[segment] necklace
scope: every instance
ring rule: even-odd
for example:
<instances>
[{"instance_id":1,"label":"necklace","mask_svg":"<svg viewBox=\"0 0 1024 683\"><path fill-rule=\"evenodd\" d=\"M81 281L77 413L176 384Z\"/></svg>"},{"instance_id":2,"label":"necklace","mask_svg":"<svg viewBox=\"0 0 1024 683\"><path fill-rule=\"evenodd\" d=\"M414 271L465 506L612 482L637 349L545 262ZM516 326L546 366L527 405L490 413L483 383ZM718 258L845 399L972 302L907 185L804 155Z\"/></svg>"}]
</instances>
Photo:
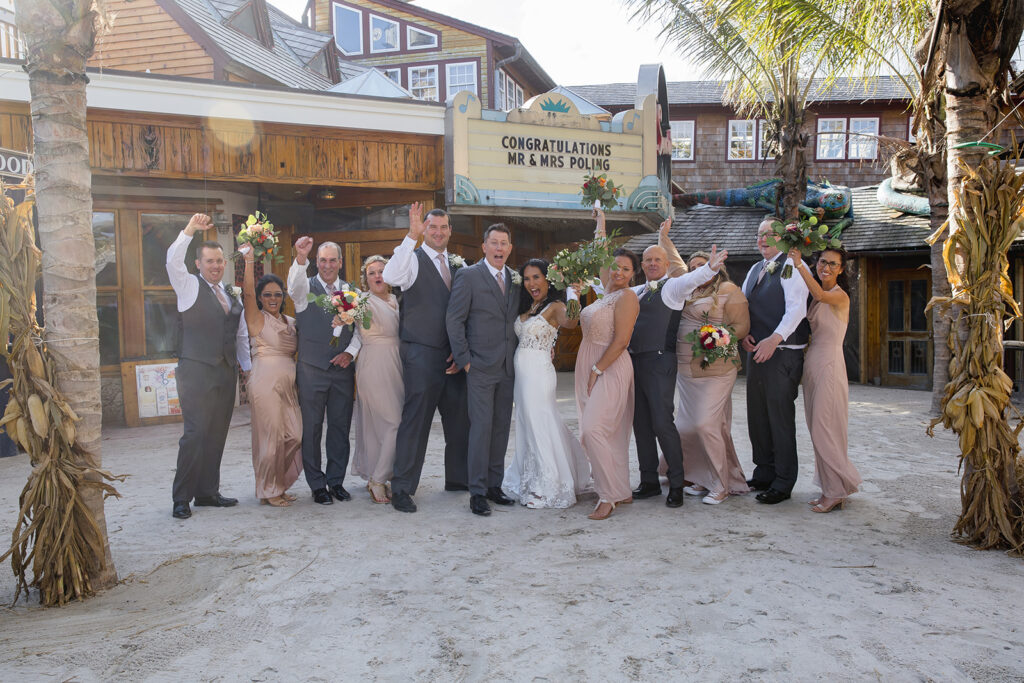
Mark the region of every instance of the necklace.
<instances>
[{"instance_id":1,"label":"necklace","mask_svg":"<svg viewBox=\"0 0 1024 683\"><path fill-rule=\"evenodd\" d=\"M533 316L537 314L539 310L539 308L543 302L535 302L528 311L528 316Z\"/></svg>"}]
</instances>

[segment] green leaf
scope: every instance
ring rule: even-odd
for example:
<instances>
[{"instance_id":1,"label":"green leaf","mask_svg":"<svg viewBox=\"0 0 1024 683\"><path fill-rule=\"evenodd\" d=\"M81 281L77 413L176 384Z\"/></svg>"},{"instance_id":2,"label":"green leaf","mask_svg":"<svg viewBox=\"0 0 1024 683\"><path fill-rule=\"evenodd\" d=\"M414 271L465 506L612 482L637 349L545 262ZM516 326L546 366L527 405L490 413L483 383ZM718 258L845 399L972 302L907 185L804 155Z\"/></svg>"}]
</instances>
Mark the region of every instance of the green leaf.
<instances>
[{"instance_id":1,"label":"green leaf","mask_svg":"<svg viewBox=\"0 0 1024 683\"><path fill-rule=\"evenodd\" d=\"M245 225L249 226L253 225L260 221L253 215L249 215Z\"/></svg>"},{"instance_id":2,"label":"green leaf","mask_svg":"<svg viewBox=\"0 0 1024 683\"><path fill-rule=\"evenodd\" d=\"M312 302L316 301L317 297L316 295L312 293L308 293L307 296L307 302Z\"/></svg>"}]
</instances>

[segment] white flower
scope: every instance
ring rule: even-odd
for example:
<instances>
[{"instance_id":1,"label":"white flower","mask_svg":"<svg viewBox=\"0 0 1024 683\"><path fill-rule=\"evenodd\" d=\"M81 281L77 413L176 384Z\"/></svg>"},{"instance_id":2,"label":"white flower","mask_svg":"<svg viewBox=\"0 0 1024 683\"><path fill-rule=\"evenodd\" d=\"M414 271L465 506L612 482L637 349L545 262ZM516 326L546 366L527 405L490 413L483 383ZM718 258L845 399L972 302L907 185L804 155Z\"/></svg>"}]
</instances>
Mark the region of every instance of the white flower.
<instances>
[{"instance_id":1,"label":"white flower","mask_svg":"<svg viewBox=\"0 0 1024 683\"><path fill-rule=\"evenodd\" d=\"M518 286L522 284L522 276L516 271L511 271L511 281L513 285Z\"/></svg>"},{"instance_id":2,"label":"white flower","mask_svg":"<svg viewBox=\"0 0 1024 683\"><path fill-rule=\"evenodd\" d=\"M460 256L453 254L449 253L448 258L449 266L452 268L460 268L465 266L465 260Z\"/></svg>"},{"instance_id":3,"label":"white flower","mask_svg":"<svg viewBox=\"0 0 1024 683\"><path fill-rule=\"evenodd\" d=\"M647 282L650 292L656 292L659 288L661 284L660 279L655 281L651 281Z\"/></svg>"},{"instance_id":4,"label":"white flower","mask_svg":"<svg viewBox=\"0 0 1024 683\"><path fill-rule=\"evenodd\" d=\"M777 269L779 264L775 261L771 261L766 265L766 269L769 274L773 274Z\"/></svg>"}]
</instances>

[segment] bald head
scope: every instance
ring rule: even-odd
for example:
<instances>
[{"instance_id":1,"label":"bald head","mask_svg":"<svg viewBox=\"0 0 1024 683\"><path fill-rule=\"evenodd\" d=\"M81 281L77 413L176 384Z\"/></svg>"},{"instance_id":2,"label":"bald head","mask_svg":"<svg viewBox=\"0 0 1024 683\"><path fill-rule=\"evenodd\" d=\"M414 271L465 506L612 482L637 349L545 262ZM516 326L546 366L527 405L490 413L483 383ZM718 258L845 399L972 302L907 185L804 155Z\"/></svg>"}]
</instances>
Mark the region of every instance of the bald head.
<instances>
[{"instance_id":1,"label":"bald head","mask_svg":"<svg viewBox=\"0 0 1024 683\"><path fill-rule=\"evenodd\" d=\"M660 246L656 245L652 245L643 251L642 268L648 281L651 282L661 279L667 273L668 265L668 255L666 250Z\"/></svg>"}]
</instances>

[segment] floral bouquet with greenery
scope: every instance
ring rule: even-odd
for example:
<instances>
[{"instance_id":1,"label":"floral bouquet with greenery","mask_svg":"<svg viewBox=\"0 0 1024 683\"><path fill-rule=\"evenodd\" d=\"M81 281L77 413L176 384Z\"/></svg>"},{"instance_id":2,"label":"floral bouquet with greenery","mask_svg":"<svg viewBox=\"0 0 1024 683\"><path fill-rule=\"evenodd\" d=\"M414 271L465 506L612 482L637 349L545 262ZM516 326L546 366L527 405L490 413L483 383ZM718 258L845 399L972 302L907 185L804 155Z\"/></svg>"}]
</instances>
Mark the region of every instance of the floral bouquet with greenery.
<instances>
[{"instance_id":1,"label":"floral bouquet with greenery","mask_svg":"<svg viewBox=\"0 0 1024 683\"><path fill-rule=\"evenodd\" d=\"M817 217L812 216L797 222L792 222L787 224L777 221L772 223L773 234L767 237L767 243L785 254L791 249L798 249L804 257L808 257L813 253L829 248L838 248L842 245L839 239L829 235L829 227L823 223L819 224ZM792 265L787 263L783 269L781 277L787 279L791 277L793 272Z\"/></svg>"},{"instance_id":2,"label":"floral bouquet with greenery","mask_svg":"<svg viewBox=\"0 0 1024 683\"><path fill-rule=\"evenodd\" d=\"M581 205L588 207L598 204L606 211L614 209L618 204L618 198L622 192L622 188L616 185L603 174L598 176L592 175L586 175L581 189L582 195Z\"/></svg>"},{"instance_id":3,"label":"floral bouquet with greenery","mask_svg":"<svg viewBox=\"0 0 1024 683\"><path fill-rule=\"evenodd\" d=\"M344 287L332 294L317 295L312 293L308 294L307 299L309 303L315 304L327 313L335 316L333 323L334 331L330 344L334 346L338 344L338 340L344 327L351 327L358 321L364 329L369 329L372 321L372 313L368 304L369 293L363 293Z\"/></svg>"},{"instance_id":4,"label":"floral bouquet with greenery","mask_svg":"<svg viewBox=\"0 0 1024 683\"><path fill-rule=\"evenodd\" d=\"M718 360L723 359L731 359L734 364L739 365L738 352L738 342L734 328L727 326L717 326L710 323L707 310L703 314L704 322L701 327L688 333L684 338L687 342L692 342L693 357L700 358L700 369L705 369Z\"/></svg>"},{"instance_id":5,"label":"floral bouquet with greenery","mask_svg":"<svg viewBox=\"0 0 1024 683\"><path fill-rule=\"evenodd\" d=\"M266 215L260 212L249 215L236 238L238 245L248 244L252 247L254 258L259 259L269 256L276 261L281 258L277 249L279 245L279 237Z\"/></svg>"},{"instance_id":6,"label":"floral bouquet with greenery","mask_svg":"<svg viewBox=\"0 0 1024 683\"><path fill-rule=\"evenodd\" d=\"M582 283L582 290L576 293L583 297L598 278L601 270L612 266L615 262L613 254L615 247L613 240L619 231L614 231L611 235L580 244L575 250L564 249L557 253L548 268L547 279L556 289L563 290L576 283ZM580 307L579 301L571 300L567 303L567 313L572 319L579 315Z\"/></svg>"}]
</instances>

